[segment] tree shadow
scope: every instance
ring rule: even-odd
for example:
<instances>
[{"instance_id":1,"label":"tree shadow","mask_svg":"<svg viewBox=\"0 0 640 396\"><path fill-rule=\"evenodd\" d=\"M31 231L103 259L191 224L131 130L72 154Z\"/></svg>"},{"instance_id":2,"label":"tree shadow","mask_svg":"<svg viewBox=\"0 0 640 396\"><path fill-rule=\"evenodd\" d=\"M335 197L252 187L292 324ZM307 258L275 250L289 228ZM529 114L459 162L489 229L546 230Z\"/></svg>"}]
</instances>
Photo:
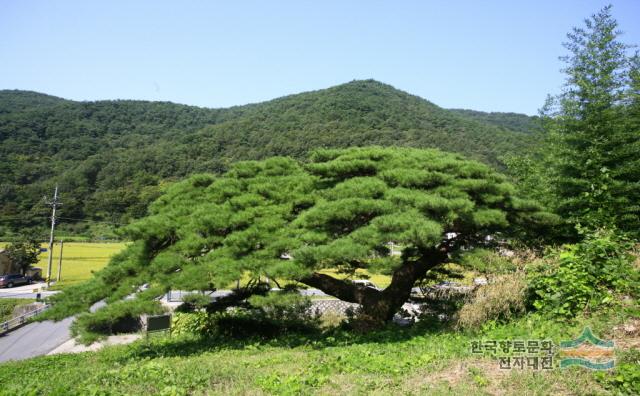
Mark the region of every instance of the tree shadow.
<instances>
[{"instance_id":1,"label":"tree shadow","mask_svg":"<svg viewBox=\"0 0 640 396\"><path fill-rule=\"evenodd\" d=\"M169 336L146 338L128 346L126 353L118 356L115 360L122 361L168 357L185 357L206 352L215 352L225 350L243 350L256 347L293 348L305 346L318 350L330 347L345 346L371 343L388 344L404 342L419 336L443 334L454 331L450 324L428 318L410 326L402 326L391 323L382 328L363 333L341 326L325 330L318 329L310 331L290 331L274 337L261 337L257 336L247 337L215 336L193 336L189 335Z\"/></svg>"}]
</instances>

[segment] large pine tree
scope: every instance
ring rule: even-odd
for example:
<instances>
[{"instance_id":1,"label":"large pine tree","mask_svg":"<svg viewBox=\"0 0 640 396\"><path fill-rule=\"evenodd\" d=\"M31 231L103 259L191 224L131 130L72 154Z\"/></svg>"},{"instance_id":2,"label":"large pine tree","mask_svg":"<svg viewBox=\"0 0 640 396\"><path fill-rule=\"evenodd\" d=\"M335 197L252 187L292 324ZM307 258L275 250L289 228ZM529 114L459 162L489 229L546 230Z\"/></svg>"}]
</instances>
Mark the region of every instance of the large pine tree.
<instances>
[{"instance_id":1,"label":"large pine tree","mask_svg":"<svg viewBox=\"0 0 640 396\"><path fill-rule=\"evenodd\" d=\"M375 147L316 151L306 163L280 157L234 164L230 171L221 176L197 175L173 186L150 207L150 215L128 227L128 236L135 242L92 279L90 284L68 289L54 299L53 317L81 309L102 298L108 297L115 302L145 283L152 286L144 295L154 297L169 289L198 290L225 289L248 277L253 281L234 293L245 299L263 277L301 283L321 290L340 299L361 304L364 316L378 323L390 319L408 298L414 284L446 263L453 254L508 237L518 237L524 232L554 221L553 216L541 211L535 202L519 199L513 195L513 186L488 166L435 150ZM367 288L328 274L326 270L334 270L346 275L354 275L358 269L391 275L391 283L384 291ZM392 255L388 245L389 241L401 246L402 256Z\"/></svg>"}]
</instances>

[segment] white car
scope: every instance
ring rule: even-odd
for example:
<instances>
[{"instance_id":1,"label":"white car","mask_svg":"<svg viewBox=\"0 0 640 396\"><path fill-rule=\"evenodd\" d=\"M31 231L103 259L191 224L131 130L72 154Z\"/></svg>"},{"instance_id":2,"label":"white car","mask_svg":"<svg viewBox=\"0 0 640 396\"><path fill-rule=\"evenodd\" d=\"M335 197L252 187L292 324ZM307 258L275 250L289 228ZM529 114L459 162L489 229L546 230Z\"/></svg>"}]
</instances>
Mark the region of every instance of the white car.
<instances>
[{"instance_id":1,"label":"white car","mask_svg":"<svg viewBox=\"0 0 640 396\"><path fill-rule=\"evenodd\" d=\"M377 290L381 290L379 287L372 282L368 280L364 279L359 279L357 280L352 280L352 284L353 282L356 286L357 285L370 288Z\"/></svg>"}]
</instances>

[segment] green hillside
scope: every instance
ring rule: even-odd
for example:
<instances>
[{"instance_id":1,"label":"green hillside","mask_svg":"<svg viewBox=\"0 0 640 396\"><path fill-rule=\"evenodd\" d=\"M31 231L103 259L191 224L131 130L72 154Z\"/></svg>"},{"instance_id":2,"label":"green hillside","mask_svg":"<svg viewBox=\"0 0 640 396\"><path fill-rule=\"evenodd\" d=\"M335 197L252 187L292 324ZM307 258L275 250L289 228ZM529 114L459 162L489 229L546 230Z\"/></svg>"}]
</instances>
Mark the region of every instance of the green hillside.
<instances>
[{"instance_id":1,"label":"green hillside","mask_svg":"<svg viewBox=\"0 0 640 396\"><path fill-rule=\"evenodd\" d=\"M428 101L372 80L352 82L327 89L293 95L262 103L223 109L208 109L171 103L121 100L115 101L77 102L27 91L0 91L0 207L0 235L19 229L32 228L44 231L48 210L41 197L51 194L55 183L59 183L64 205L60 212L62 225L72 232L85 232L88 225L103 222L122 223L144 214L148 203L156 197L164 184L196 172L221 172L233 161L287 155L300 158L310 149L318 147L341 147L366 145L432 147L460 153L499 167L501 155L525 150L534 143L534 137L522 122L500 124L474 114L443 109ZM516 115L520 121L528 116Z\"/></svg>"},{"instance_id":2,"label":"green hillside","mask_svg":"<svg viewBox=\"0 0 640 396\"><path fill-rule=\"evenodd\" d=\"M26 110L30 108L44 106L54 105L70 101L61 98L31 91L11 90L0 90L0 114Z\"/></svg>"},{"instance_id":3,"label":"green hillside","mask_svg":"<svg viewBox=\"0 0 640 396\"><path fill-rule=\"evenodd\" d=\"M516 113L492 112L488 113L479 111L463 109L448 109L451 111L468 118L474 119L481 122L491 124L508 130L529 133L533 133L542 131L542 128L539 117Z\"/></svg>"}]
</instances>

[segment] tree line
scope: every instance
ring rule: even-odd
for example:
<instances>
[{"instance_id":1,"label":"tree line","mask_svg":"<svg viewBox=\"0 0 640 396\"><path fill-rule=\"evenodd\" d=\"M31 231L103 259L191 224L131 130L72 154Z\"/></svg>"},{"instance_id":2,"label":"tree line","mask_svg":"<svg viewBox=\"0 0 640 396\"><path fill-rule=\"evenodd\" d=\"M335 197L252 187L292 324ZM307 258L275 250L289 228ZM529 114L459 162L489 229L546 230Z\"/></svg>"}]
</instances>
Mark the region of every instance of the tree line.
<instances>
[{"instance_id":1,"label":"tree line","mask_svg":"<svg viewBox=\"0 0 640 396\"><path fill-rule=\"evenodd\" d=\"M190 174L202 172L223 173L236 161L259 159L281 154L303 159L311 149L373 145L391 146L432 147L460 153L501 168L500 156L522 152L535 144L536 120L528 117L491 113L491 122L468 114L443 109L425 100L397 90L390 86L371 80L353 82L324 90L289 96L260 104L222 109L209 109L159 102L124 101L76 102L31 92L17 91L0 91L0 174L0 236L19 232L44 233L48 211L41 198L51 193L55 184L59 184L63 203L61 225L64 232L102 234L112 224L126 223L145 214L147 205L158 197L165 186Z\"/></svg>"}]
</instances>

